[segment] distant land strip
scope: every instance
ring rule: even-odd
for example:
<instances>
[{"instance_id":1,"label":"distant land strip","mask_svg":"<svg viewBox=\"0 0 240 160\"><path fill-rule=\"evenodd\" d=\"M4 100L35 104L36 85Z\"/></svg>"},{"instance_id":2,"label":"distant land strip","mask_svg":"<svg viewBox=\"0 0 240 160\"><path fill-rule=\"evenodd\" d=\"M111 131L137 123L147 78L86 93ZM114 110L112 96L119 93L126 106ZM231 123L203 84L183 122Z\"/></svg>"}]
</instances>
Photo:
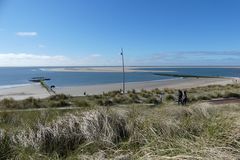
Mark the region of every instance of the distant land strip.
<instances>
[{"instance_id":1,"label":"distant land strip","mask_svg":"<svg viewBox=\"0 0 240 160\"><path fill-rule=\"evenodd\" d=\"M163 76L176 77L191 78L224 78L226 77L218 76L206 76L192 75L179 74L175 74L163 73L152 73L155 75Z\"/></svg>"},{"instance_id":2,"label":"distant land strip","mask_svg":"<svg viewBox=\"0 0 240 160\"><path fill-rule=\"evenodd\" d=\"M69 68L65 67L61 67L59 68L43 68L42 70L52 71L57 72L123 72L123 71L122 67L71 67ZM146 67L125 67L125 72L156 72L161 73L170 72L174 72L176 71L168 70L150 70L152 69L145 70Z\"/></svg>"}]
</instances>

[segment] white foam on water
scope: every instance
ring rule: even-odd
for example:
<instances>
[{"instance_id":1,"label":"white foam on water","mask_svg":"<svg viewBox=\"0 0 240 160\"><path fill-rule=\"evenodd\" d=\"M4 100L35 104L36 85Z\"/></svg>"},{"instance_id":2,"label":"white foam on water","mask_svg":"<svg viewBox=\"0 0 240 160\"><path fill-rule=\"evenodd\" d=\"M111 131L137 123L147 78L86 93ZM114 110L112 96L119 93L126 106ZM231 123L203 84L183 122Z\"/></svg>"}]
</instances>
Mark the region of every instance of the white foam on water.
<instances>
[{"instance_id":1,"label":"white foam on water","mask_svg":"<svg viewBox=\"0 0 240 160\"><path fill-rule=\"evenodd\" d=\"M37 70L44 71L49 71L49 69L47 68L40 68Z\"/></svg>"},{"instance_id":2,"label":"white foam on water","mask_svg":"<svg viewBox=\"0 0 240 160\"><path fill-rule=\"evenodd\" d=\"M6 85L0 85L0 89L4 89L13 88L21 87L30 85L32 84L27 83L29 84L20 84Z\"/></svg>"}]
</instances>

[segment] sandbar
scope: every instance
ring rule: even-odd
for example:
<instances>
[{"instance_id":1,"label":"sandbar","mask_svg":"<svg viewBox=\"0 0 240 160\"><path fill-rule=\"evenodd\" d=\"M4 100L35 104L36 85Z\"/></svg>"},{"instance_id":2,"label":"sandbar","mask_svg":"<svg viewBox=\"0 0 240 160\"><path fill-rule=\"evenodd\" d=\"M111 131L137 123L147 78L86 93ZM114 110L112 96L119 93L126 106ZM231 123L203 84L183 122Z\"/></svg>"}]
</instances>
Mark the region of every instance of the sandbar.
<instances>
[{"instance_id":1,"label":"sandbar","mask_svg":"<svg viewBox=\"0 0 240 160\"><path fill-rule=\"evenodd\" d=\"M116 66L112 67L70 67L52 68L45 68L43 69L47 71L58 72L123 72L123 68L119 66ZM166 72L176 72L173 70L151 70L151 68L156 68L154 67L126 67L124 68L125 72L159 72L157 73ZM149 68L146 70L144 69Z\"/></svg>"}]
</instances>

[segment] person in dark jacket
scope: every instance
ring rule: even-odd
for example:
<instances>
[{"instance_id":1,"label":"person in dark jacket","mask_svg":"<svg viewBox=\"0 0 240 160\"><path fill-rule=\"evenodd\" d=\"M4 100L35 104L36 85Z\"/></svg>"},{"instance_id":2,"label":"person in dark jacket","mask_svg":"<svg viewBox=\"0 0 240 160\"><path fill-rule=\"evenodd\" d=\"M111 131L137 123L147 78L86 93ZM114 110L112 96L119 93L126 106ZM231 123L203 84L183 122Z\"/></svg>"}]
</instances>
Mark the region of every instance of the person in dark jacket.
<instances>
[{"instance_id":1,"label":"person in dark jacket","mask_svg":"<svg viewBox=\"0 0 240 160\"><path fill-rule=\"evenodd\" d=\"M182 101L182 105L186 105L188 100L187 92L186 89L183 93Z\"/></svg>"},{"instance_id":2,"label":"person in dark jacket","mask_svg":"<svg viewBox=\"0 0 240 160\"><path fill-rule=\"evenodd\" d=\"M182 104L183 92L180 90L178 90L178 105Z\"/></svg>"}]
</instances>

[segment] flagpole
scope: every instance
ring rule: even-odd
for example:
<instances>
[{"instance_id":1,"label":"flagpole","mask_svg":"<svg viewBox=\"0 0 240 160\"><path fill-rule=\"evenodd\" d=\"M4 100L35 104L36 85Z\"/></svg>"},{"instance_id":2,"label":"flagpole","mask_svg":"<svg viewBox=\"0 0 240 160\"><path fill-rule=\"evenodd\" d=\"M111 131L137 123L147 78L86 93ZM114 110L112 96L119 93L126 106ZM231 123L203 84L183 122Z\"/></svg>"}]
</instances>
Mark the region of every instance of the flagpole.
<instances>
[{"instance_id":1,"label":"flagpole","mask_svg":"<svg viewBox=\"0 0 240 160\"><path fill-rule=\"evenodd\" d=\"M125 71L124 60L123 49L121 48L122 64L123 76L123 84L122 88L123 90L123 94L125 94Z\"/></svg>"}]
</instances>

